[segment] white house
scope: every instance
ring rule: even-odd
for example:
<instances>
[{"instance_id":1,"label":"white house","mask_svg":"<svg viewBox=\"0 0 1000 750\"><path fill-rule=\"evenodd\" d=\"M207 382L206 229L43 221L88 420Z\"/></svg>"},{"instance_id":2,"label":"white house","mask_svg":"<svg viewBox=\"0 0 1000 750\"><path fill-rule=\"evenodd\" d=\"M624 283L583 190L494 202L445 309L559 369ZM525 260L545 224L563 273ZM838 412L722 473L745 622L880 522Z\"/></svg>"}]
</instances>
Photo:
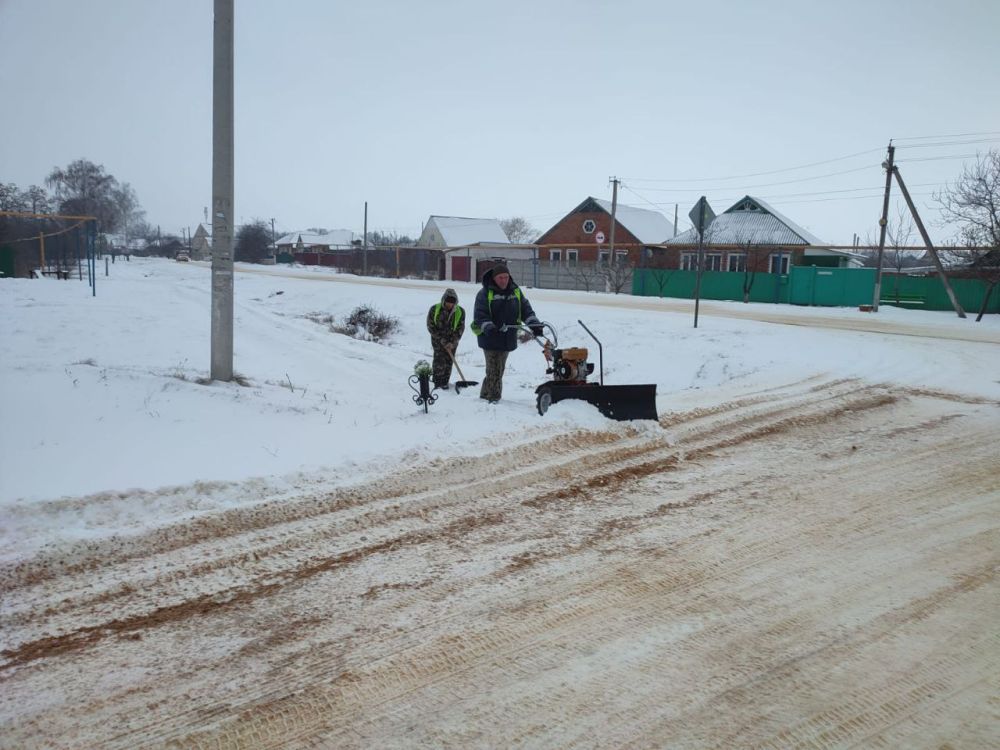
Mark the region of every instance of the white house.
<instances>
[{"instance_id":1,"label":"white house","mask_svg":"<svg viewBox=\"0 0 1000 750\"><path fill-rule=\"evenodd\" d=\"M533 245L512 245L497 219L431 215L426 223L416 246L442 250L445 258L445 276L446 280L469 281L478 281L477 269L481 262L502 259L506 261L521 260L533 261L536 250Z\"/></svg>"},{"instance_id":2,"label":"white house","mask_svg":"<svg viewBox=\"0 0 1000 750\"><path fill-rule=\"evenodd\" d=\"M279 251L288 253L301 252L319 252L340 247L345 248L351 247L354 239L354 234L351 230L337 229L321 234L305 231L290 232L281 237L275 242Z\"/></svg>"},{"instance_id":3,"label":"white house","mask_svg":"<svg viewBox=\"0 0 1000 750\"><path fill-rule=\"evenodd\" d=\"M494 219L446 216L431 215L425 225L417 244L418 247L441 249L470 246L478 243L509 244L509 240L503 230L498 220Z\"/></svg>"}]
</instances>

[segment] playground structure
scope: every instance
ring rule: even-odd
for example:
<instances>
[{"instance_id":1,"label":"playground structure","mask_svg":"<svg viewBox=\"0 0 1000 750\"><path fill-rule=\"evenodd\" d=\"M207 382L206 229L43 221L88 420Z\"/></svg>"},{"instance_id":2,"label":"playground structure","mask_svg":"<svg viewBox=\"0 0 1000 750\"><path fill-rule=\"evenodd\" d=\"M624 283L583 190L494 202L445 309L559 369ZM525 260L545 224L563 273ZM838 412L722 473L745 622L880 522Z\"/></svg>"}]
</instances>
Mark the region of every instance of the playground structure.
<instances>
[{"instance_id":1,"label":"playground structure","mask_svg":"<svg viewBox=\"0 0 1000 750\"><path fill-rule=\"evenodd\" d=\"M0 278L18 277L23 278L47 277L67 280L75 277L82 281L85 276L96 296L96 264L101 255L97 218L90 216L0 211Z\"/></svg>"}]
</instances>

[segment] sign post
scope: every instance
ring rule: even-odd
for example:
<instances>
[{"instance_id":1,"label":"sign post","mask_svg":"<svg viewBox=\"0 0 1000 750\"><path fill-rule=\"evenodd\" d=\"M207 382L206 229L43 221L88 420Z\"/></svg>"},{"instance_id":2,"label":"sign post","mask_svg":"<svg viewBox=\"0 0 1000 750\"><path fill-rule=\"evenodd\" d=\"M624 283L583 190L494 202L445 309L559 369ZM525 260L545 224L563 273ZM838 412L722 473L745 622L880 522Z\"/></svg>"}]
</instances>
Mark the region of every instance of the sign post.
<instances>
[{"instance_id":1,"label":"sign post","mask_svg":"<svg viewBox=\"0 0 1000 750\"><path fill-rule=\"evenodd\" d=\"M715 218L715 214L709 205L706 197L703 195L688 214L698 235L697 273L696 277L694 327L698 327L700 300L700 290L704 261L704 232Z\"/></svg>"}]
</instances>

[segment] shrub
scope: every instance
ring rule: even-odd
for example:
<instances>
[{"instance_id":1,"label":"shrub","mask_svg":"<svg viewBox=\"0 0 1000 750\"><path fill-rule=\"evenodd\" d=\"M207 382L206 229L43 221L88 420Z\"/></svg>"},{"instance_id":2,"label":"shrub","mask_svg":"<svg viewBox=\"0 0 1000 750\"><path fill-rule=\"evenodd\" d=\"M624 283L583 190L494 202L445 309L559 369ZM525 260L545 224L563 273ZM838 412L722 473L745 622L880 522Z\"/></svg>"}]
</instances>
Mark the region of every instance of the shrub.
<instances>
[{"instance_id":1,"label":"shrub","mask_svg":"<svg viewBox=\"0 0 1000 750\"><path fill-rule=\"evenodd\" d=\"M362 305L355 308L347 317L341 326L331 326L331 330L367 340L378 342L399 330L400 321L395 317L382 313L370 305Z\"/></svg>"}]
</instances>

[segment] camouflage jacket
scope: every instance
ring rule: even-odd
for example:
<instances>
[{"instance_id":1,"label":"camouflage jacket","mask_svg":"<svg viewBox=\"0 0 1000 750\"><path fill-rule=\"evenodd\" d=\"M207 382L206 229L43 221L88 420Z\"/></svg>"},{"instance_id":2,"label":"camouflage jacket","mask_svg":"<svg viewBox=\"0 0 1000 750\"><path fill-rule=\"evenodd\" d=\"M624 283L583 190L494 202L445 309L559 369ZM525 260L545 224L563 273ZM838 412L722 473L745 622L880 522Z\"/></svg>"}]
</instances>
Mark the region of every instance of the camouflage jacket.
<instances>
[{"instance_id":1,"label":"camouflage jacket","mask_svg":"<svg viewBox=\"0 0 1000 750\"><path fill-rule=\"evenodd\" d=\"M428 312L426 324L432 340L432 344L441 346L453 344L457 344L465 330L466 318L464 309L457 302L450 313L446 309L442 298L441 302L431 306Z\"/></svg>"}]
</instances>

